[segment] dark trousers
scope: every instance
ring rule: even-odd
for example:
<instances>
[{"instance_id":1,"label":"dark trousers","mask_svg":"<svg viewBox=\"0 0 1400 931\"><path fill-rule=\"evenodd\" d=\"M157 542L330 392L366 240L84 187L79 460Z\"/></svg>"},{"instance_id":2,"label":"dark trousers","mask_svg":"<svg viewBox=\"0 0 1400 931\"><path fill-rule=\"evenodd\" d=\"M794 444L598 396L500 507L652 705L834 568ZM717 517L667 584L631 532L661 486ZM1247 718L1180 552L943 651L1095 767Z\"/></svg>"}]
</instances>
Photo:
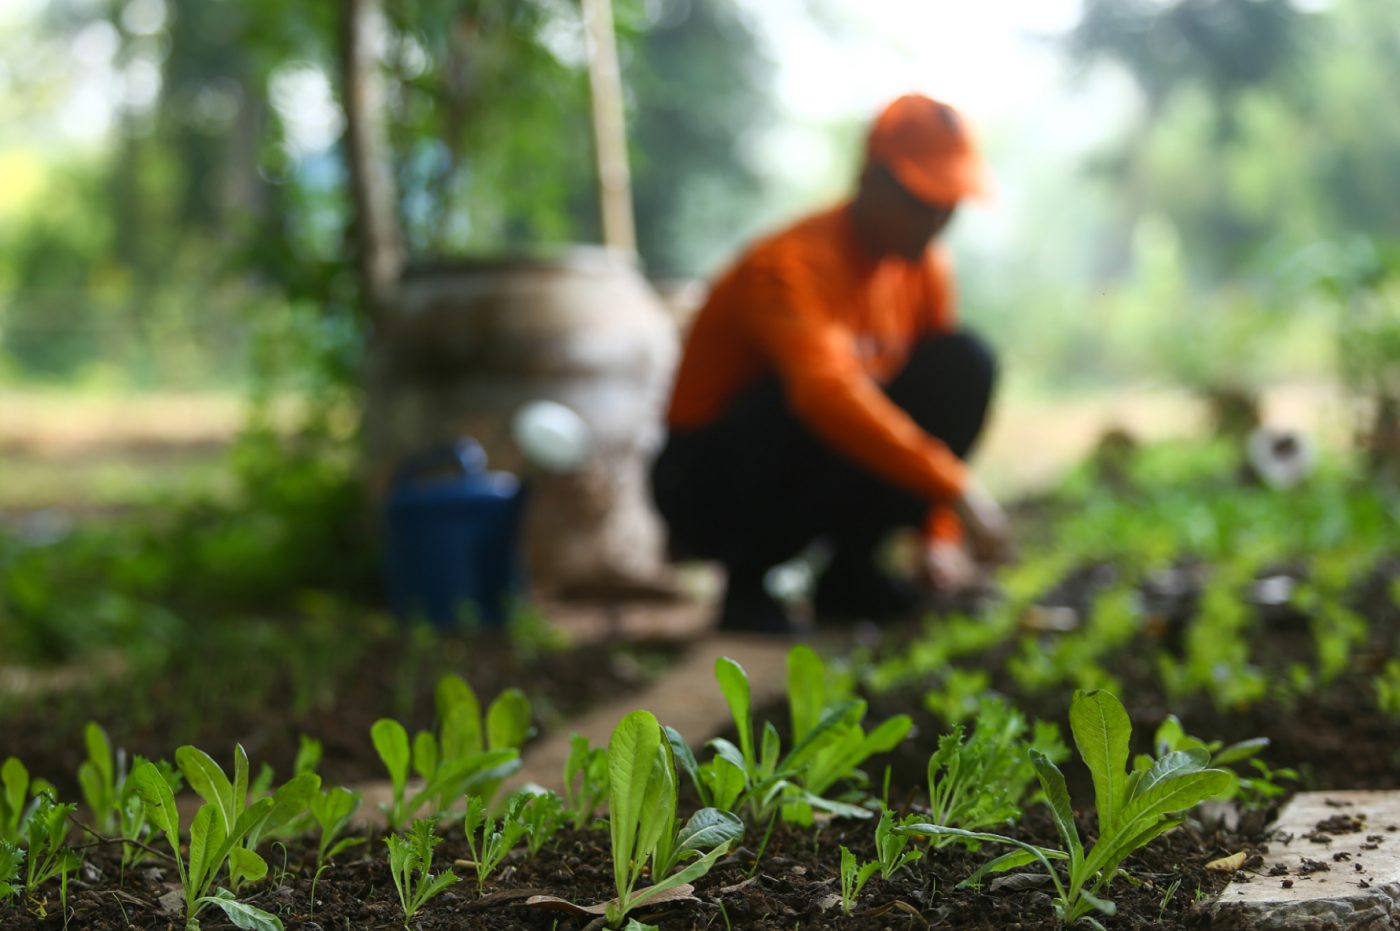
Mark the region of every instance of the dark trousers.
<instances>
[{"instance_id":1,"label":"dark trousers","mask_svg":"<svg viewBox=\"0 0 1400 931\"><path fill-rule=\"evenodd\" d=\"M720 560L731 569L758 571L790 559L819 537L830 541L836 559L867 560L884 535L896 527L921 526L929 513L929 502L873 474L814 435L787 406L780 381L773 375L746 389L718 420L697 429L672 431L652 470L653 496L669 530L673 555ZM965 332L923 338L913 347L905 367L884 389L888 397L929 433L943 440L955 455L966 458L982 429L995 379L995 360L983 341Z\"/></svg>"}]
</instances>

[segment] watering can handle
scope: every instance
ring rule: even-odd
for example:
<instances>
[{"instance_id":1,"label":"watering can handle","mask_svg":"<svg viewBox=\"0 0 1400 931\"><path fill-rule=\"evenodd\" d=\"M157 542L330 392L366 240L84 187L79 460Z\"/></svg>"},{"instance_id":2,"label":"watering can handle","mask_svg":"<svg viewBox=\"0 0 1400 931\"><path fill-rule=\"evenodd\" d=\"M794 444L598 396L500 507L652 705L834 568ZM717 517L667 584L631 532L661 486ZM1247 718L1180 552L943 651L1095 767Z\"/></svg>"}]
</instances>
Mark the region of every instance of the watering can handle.
<instances>
[{"instance_id":1,"label":"watering can handle","mask_svg":"<svg viewBox=\"0 0 1400 931\"><path fill-rule=\"evenodd\" d=\"M454 442L442 444L417 453L404 460L395 471L394 485L403 485L427 474L455 468L465 475L485 471L487 461L485 451L475 439L463 438Z\"/></svg>"}]
</instances>

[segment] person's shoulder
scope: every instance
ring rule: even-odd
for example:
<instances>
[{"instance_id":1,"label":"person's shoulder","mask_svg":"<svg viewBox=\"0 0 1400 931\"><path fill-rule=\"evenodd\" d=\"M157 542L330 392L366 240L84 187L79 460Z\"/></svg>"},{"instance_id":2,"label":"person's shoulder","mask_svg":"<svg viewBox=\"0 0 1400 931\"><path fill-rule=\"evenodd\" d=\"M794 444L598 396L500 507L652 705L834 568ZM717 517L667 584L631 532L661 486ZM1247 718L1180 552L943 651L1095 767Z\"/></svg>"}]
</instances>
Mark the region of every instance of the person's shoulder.
<instances>
[{"instance_id":1,"label":"person's shoulder","mask_svg":"<svg viewBox=\"0 0 1400 931\"><path fill-rule=\"evenodd\" d=\"M755 242L744 257L748 263L763 267L793 263L825 265L846 250L848 234L844 203L808 214Z\"/></svg>"}]
</instances>

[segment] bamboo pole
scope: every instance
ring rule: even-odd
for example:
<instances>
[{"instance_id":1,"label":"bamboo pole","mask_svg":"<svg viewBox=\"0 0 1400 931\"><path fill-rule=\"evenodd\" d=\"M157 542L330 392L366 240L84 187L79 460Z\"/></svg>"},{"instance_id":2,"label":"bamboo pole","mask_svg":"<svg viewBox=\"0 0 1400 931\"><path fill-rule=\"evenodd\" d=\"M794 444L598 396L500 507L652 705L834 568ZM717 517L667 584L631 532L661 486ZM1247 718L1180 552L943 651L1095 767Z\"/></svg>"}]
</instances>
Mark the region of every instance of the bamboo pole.
<instances>
[{"instance_id":1,"label":"bamboo pole","mask_svg":"<svg viewBox=\"0 0 1400 931\"><path fill-rule=\"evenodd\" d=\"M611 0L581 0L587 41L592 121L604 243L610 248L629 255L636 255L636 241L626 139L624 97L616 45Z\"/></svg>"},{"instance_id":2,"label":"bamboo pole","mask_svg":"<svg viewBox=\"0 0 1400 931\"><path fill-rule=\"evenodd\" d=\"M384 91L375 42L386 30L380 0L343 0L341 51L343 106L346 119L346 142L354 203L354 231L362 298L371 320L378 321L392 299L404 262L404 249L397 213L396 196L383 113Z\"/></svg>"}]
</instances>

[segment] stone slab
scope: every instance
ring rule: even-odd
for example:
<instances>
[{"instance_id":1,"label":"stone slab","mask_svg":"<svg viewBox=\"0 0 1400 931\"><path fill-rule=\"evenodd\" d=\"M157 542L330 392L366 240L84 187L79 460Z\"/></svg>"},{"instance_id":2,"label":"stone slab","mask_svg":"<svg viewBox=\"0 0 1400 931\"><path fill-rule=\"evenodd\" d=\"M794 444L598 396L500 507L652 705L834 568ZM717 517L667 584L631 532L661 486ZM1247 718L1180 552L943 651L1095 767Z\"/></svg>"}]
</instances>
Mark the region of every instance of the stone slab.
<instances>
[{"instance_id":1,"label":"stone slab","mask_svg":"<svg viewBox=\"0 0 1400 931\"><path fill-rule=\"evenodd\" d=\"M1248 871L1248 879L1238 878L1223 891L1215 906L1213 928L1265 931L1388 928L1400 919L1400 791L1330 791L1300 793L1288 802L1273 825L1264 863Z\"/></svg>"}]
</instances>

